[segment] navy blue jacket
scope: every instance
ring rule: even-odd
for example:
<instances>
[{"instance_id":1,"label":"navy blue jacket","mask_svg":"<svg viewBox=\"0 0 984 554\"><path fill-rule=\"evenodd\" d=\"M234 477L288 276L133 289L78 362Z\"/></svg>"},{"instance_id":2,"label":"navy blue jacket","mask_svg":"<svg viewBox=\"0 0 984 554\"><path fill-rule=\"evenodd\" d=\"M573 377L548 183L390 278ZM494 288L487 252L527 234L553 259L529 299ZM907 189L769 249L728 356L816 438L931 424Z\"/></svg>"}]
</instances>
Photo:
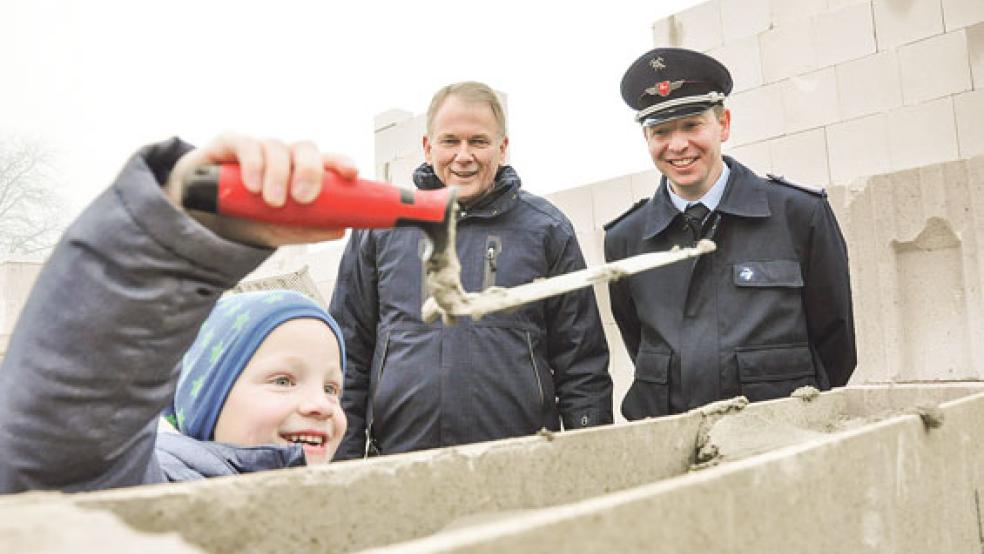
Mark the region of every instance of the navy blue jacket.
<instances>
[{"instance_id":1,"label":"navy blue jacket","mask_svg":"<svg viewBox=\"0 0 984 554\"><path fill-rule=\"evenodd\" d=\"M762 179L731 158L724 157L731 171L722 200L705 225L704 233L712 233L718 250L693 262L684 262L636 275L610 284L612 310L629 354L635 365L635 379L622 403L622 412L628 420L680 412L717 400L745 394L752 401L784 397L801 385L812 385L823 389L846 384L857 362L846 245L824 193L795 186L780 179ZM607 261L691 244L694 238L682 215L670 202L665 177L654 196L606 226L605 254Z\"/></svg>"},{"instance_id":2,"label":"navy blue jacket","mask_svg":"<svg viewBox=\"0 0 984 554\"><path fill-rule=\"evenodd\" d=\"M182 356L220 295L269 256L271 252L224 240L172 206L160 190L176 160L191 147L175 139L145 148L129 160L112 186L100 196L70 225L45 265L20 316L0 371L0 494L39 489L78 491L203 478L304 464L300 445L245 448L200 441L178 434L158 434L158 416L173 397Z\"/></svg>"},{"instance_id":3,"label":"navy blue jacket","mask_svg":"<svg viewBox=\"0 0 984 554\"><path fill-rule=\"evenodd\" d=\"M368 426L377 449L385 454L531 434L540 429L578 428L612 422L612 384L608 371L608 352L593 292L588 288L527 305L511 312L491 314L476 322L463 317L453 326L423 323L419 315L425 294L421 256L425 237L416 227L354 232L343 256L330 310L344 330L349 358L342 401L350 426L336 459L363 457ZM520 190L520 181L511 166L500 167L493 190L459 215L456 245L465 289L473 292L492 286L509 287L586 267L570 221L548 201ZM419 189L443 187L426 163L413 176Z\"/></svg>"}]
</instances>

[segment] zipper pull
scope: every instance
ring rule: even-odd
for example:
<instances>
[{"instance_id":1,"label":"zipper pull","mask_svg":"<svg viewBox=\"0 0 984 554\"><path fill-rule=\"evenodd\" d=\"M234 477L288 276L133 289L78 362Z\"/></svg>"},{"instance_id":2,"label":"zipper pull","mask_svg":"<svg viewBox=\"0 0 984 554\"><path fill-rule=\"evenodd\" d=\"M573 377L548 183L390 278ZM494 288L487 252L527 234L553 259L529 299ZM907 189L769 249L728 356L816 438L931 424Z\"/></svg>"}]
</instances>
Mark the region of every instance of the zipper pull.
<instances>
[{"instance_id":1,"label":"zipper pull","mask_svg":"<svg viewBox=\"0 0 984 554\"><path fill-rule=\"evenodd\" d=\"M496 254L494 246L489 246L487 252L486 256L489 263L490 271L496 271L495 258L495 254Z\"/></svg>"}]
</instances>

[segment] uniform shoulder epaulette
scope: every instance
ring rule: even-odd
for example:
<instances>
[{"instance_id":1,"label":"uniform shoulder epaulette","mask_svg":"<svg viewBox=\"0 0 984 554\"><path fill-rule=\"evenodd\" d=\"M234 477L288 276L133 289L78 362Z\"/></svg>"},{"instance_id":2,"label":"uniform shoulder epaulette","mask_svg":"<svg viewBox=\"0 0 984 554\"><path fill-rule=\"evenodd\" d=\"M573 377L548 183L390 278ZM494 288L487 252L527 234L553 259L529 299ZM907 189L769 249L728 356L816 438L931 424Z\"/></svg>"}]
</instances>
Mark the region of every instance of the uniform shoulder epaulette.
<instances>
[{"instance_id":1,"label":"uniform shoulder epaulette","mask_svg":"<svg viewBox=\"0 0 984 554\"><path fill-rule=\"evenodd\" d=\"M604 225L603 228L606 232L607 231L629 215L641 207L650 200L647 198L638 201L631 207L620 215L615 218Z\"/></svg>"},{"instance_id":2,"label":"uniform shoulder epaulette","mask_svg":"<svg viewBox=\"0 0 984 554\"><path fill-rule=\"evenodd\" d=\"M828 197L825 189L821 187L814 187L790 182L780 175L775 175L767 172L766 176L770 181L803 191L821 197Z\"/></svg>"}]
</instances>

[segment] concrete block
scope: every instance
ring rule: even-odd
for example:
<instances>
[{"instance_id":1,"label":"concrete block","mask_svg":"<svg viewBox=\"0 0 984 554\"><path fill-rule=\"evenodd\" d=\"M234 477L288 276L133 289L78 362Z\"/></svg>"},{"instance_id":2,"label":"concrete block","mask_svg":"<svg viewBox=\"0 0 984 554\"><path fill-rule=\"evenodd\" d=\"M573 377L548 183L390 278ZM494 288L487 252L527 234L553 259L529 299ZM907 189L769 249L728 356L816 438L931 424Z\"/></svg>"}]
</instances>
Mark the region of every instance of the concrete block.
<instances>
[{"instance_id":1,"label":"concrete block","mask_svg":"<svg viewBox=\"0 0 984 554\"><path fill-rule=\"evenodd\" d=\"M633 200L634 202L643 199L651 198L658 189L662 175L656 169L652 169L636 173L630 175Z\"/></svg>"},{"instance_id":2,"label":"concrete block","mask_svg":"<svg viewBox=\"0 0 984 554\"><path fill-rule=\"evenodd\" d=\"M881 51L893 49L899 46L944 32L941 0L873 0L873 11L878 48Z\"/></svg>"},{"instance_id":3,"label":"concrete block","mask_svg":"<svg viewBox=\"0 0 984 554\"><path fill-rule=\"evenodd\" d=\"M807 19L797 19L784 25L778 26L759 35L762 65L762 74L764 82L771 83L817 69L817 55L813 37L811 21Z\"/></svg>"},{"instance_id":4,"label":"concrete block","mask_svg":"<svg viewBox=\"0 0 984 554\"><path fill-rule=\"evenodd\" d=\"M902 105L902 89L897 55L894 50L880 53L835 66L838 91L839 113L840 117L846 120L875 113L884 112Z\"/></svg>"},{"instance_id":5,"label":"concrete block","mask_svg":"<svg viewBox=\"0 0 984 554\"><path fill-rule=\"evenodd\" d=\"M240 477L81 495L66 495L51 502L71 502L92 511L114 514L135 529L146 533L177 532L183 539L210 552L351 552L427 536L446 528L469 526L483 514L541 508L576 501L687 473L702 416L696 412L675 417L538 436L311 467L254 474ZM0 537L0 551L14 552L7 547L6 535ZM26 505L0 506L0 510L27 509Z\"/></svg>"},{"instance_id":6,"label":"concrete block","mask_svg":"<svg viewBox=\"0 0 984 554\"><path fill-rule=\"evenodd\" d=\"M969 158L975 156L984 155L984 124L984 90L978 90L954 96L954 105L960 158Z\"/></svg>"},{"instance_id":7,"label":"concrete block","mask_svg":"<svg viewBox=\"0 0 984 554\"><path fill-rule=\"evenodd\" d=\"M954 116L953 100L949 97L940 99L913 106L900 108L889 113L889 117L892 122L892 128L889 138L890 158L893 171L958 159L957 137Z\"/></svg>"},{"instance_id":8,"label":"concrete block","mask_svg":"<svg viewBox=\"0 0 984 554\"><path fill-rule=\"evenodd\" d=\"M826 129L831 182L844 185L848 184L859 177L884 173L891 170L889 147L889 117L884 114L877 114L870 116L831 125Z\"/></svg>"},{"instance_id":9,"label":"concrete block","mask_svg":"<svg viewBox=\"0 0 984 554\"><path fill-rule=\"evenodd\" d=\"M733 80L733 88L732 93L738 92L759 86L763 83L761 59L757 35L734 40L707 53L717 59L729 69Z\"/></svg>"},{"instance_id":10,"label":"concrete block","mask_svg":"<svg viewBox=\"0 0 984 554\"><path fill-rule=\"evenodd\" d=\"M772 27L781 27L793 24L807 20L818 14L822 13L828 9L827 0L772 0L771 5Z\"/></svg>"},{"instance_id":11,"label":"concrete block","mask_svg":"<svg viewBox=\"0 0 984 554\"><path fill-rule=\"evenodd\" d=\"M374 131L378 132L385 129L412 118L412 113L404 110L396 109L392 109L378 114L374 118Z\"/></svg>"},{"instance_id":12,"label":"concrete block","mask_svg":"<svg viewBox=\"0 0 984 554\"><path fill-rule=\"evenodd\" d=\"M831 67L811 73L793 77L781 83L784 131L788 134L832 123L839 120L838 107L838 93L835 69Z\"/></svg>"},{"instance_id":13,"label":"concrete block","mask_svg":"<svg viewBox=\"0 0 984 554\"><path fill-rule=\"evenodd\" d=\"M384 176L384 180L399 187L410 189L414 189L413 178L413 173L420 164L424 162L422 152L410 155L396 157L392 159L384 165L385 172Z\"/></svg>"},{"instance_id":14,"label":"concrete block","mask_svg":"<svg viewBox=\"0 0 984 554\"><path fill-rule=\"evenodd\" d=\"M943 15L945 27L947 31L970 26L984 21L984 3L979 0L942 0Z\"/></svg>"},{"instance_id":15,"label":"concrete block","mask_svg":"<svg viewBox=\"0 0 984 554\"><path fill-rule=\"evenodd\" d=\"M566 215L576 230L581 231L586 231L594 228L595 219L591 185L554 192L544 196Z\"/></svg>"},{"instance_id":16,"label":"concrete block","mask_svg":"<svg viewBox=\"0 0 984 554\"><path fill-rule=\"evenodd\" d=\"M576 230L576 237L587 266L596 266L604 263L603 239L604 233L602 230L595 230Z\"/></svg>"},{"instance_id":17,"label":"concrete block","mask_svg":"<svg viewBox=\"0 0 984 554\"><path fill-rule=\"evenodd\" d=\"M870 2L860 2L822 13L814 17L813 22L814 43L818 67L824 67L863 57L875 53L877 49L874 32L874 27Z\"/></svg>"},{"instance_id":18,"label":"concrete block","mask_svg":"<svg viewBox=\"0 0 984 554\"><path fill-rule=\"evenodd\" d=\"M420 130L419 118L412 118L400 122L378 131L374 134L375 144L374 156L376 163L384 163L402 156L412 155L422 151L422 138L423 134Z\"/></svg>"},{"instance_id":19,"label":"concrete block","mask_svg":"<svg viewBox=\"0 0 984 554\"><path fill-rule=\"evenodd\" d=\"M726 102L732 113L731 133L729 141L733 147L740 146L778 136L784 133L785 126L781 84L772 84L752 89L730 96Z\"/></svg>"},{"instance_id":20,"label":"concrete block","mask_svg":"<svg viewBox=\"0 0 984 554\"><path fill-rule=\"evenodd\" d=\"M973 77L974 87L977 90L984 90L984 23L980 23L966 29L968 52Z\"/></svg>"},{"instance_id":21,"label":"concrete block","mask_svg":"<svg viewBox=\"0 0 984 554\"><path fill-rule=\"evenodd\" d=\"M655 46L670 46L687 48L703 52L720 46L723 42L720 0L709 0L658 21L653 26L653 38Z\"/></svg>"},{"instance_id":22,"label":"concrete block","mask_svg":"<svg viewBox=\"0 0 984 554\"><path fill-rule=\"evenodd\" d=\"M871 0L828 0L827 7L830 10L835 10L858 3L862 3L871 4Z\"/></svg>"},{"instance_id":23,"label":"concrete block","mask_svg":"<svg viewBox=\"0 0 984 554\"><path fill-rule=\"evenodd\" d=\"M724 153L734 158L760 176L763 176L768 173L775 173L775 167L772 160L772 154L770 146L770 141L764 141L736 147L730 147L731 141L724 144L725 148Z\"/></svg>"},{"instance_id":24,"label":"concrete block","mask_svg":"<svg viewBox=\"0 0 984 554\"><path fill-rule=\"evenodd\" d=\"M594 229L601 229L604 225L624 212L634 203L631 180L628 175L604 181L590 185L594 210Z\"/></svg>"},{"instance_id":25,"label":"concrete block","mask_svg":"<svg viewBox=\"0 0 984 554\"><path fill-rule=\"evenodd\" d=\"M964 92L972 88L971 70L968 61L967 39L964 30L959 30L900 47L898 51L904 104L910 105L916 104L951 94Z\"/></svg>"},{"instance_id":26,"label":"concrete block","mask_svg":"<svg viewBox=\"0 0 984 554\"><path fill-rule=\"evenodd\" d=\"M835 412L832 407L794 400L749 405L744 411L715 419L709 415L701 433L724 462L687 475L586 500L529 512L505 514L470 528L459 528L376 551L431 553L557 552L573 553L652 551L655 544L675 552L907 552L975 552L980 548L979 518L982 472L975 461L984 451L975 441L984 406L981 394L942 403L937 411L944 424L929 415L920 417L912 406L891 405L892 416L866 416L878 424L863 424L864 417ZM940 509L935 517L925 518L926 510ZM660 524L651 523L656 513Z\"/></svg>"},{"instance_id":27,"label":"concrete block","mask_svg":"<svg viewBox=\"0 0 984 554\"><path fill-rule=\"evenodd\" d=\"M755 36L771 27L771 0L721 0L720 6L723 29L723 40L726 45L734 40Z\"/></svg>"},{"instance_id":28,"label":"concrete block","mask_svg":"<svg viewBox=\"0 0 984 554\"><path fill-rule=\"evenodd\" d=\"M791 181L817 187L826 187L830 181L830 174L828 164L828 152L825 133L823 127L774 139L768 142L770 149L775 171Z\"/></svg>"}]
</instances>

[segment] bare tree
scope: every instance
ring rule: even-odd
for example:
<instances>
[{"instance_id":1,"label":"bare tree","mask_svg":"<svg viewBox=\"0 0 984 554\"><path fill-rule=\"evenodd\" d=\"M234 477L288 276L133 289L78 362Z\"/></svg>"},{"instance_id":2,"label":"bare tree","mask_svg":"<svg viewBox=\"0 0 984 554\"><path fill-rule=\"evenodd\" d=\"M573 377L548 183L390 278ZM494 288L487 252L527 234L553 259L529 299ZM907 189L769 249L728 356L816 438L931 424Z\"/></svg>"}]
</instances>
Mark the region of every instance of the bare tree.
<instances>
[{"instance_id":1,"label":"bare tree","mask_svg":"<svg viewBox=\"0 0 984 554\"><path fill-rule=\"evenodd\" d=\"M52 163L52 151L40 142L26 139L0 139L0 257L15 255L34 255L43 254L53 246L64 226L63 203L57 191L58 182Z\"/></svg>"}]
</instances>

